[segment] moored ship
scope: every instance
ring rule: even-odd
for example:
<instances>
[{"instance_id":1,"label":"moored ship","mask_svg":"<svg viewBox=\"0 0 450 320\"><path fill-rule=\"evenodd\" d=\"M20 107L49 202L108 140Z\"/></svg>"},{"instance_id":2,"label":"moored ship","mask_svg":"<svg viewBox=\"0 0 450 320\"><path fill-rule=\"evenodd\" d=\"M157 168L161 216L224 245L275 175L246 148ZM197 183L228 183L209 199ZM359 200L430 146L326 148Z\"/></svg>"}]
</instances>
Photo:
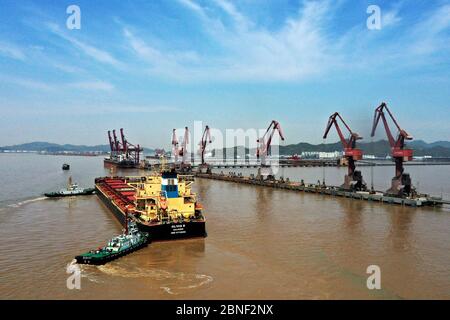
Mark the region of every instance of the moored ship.
<instances>
[{"instance_id":1,"label":"moored ship","mask_svg":"<svg viewBox=\"0 0 450 320\"><path fill-rule=\"evenodd\" d=\"M190 190L194 181L193 176L185 175L179 175L174 171L169 172L155 173L147 176L137 177L110 177L96 178L95 183L96 193L101 200L112 212L122 225L125 225L127 214L135 221L141 231L149 233L152 240L166 240L199 237L206 237L206 221L202 211L202 206L197 200L197 195Z\"/></svg>"}]
</instances>

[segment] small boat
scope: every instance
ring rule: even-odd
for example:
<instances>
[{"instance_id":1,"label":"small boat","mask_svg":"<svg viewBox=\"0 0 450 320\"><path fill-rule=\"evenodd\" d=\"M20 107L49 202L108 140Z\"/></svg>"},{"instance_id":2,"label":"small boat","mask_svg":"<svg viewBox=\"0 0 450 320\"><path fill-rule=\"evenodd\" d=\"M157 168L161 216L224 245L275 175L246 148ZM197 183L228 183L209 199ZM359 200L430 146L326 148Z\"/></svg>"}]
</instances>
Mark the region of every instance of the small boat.
<instances>
[{"instance_id":1,"label":"small boat","mask_svg":"<svg viewBox=\"0 0 450 320\"><path fill-rule=\"evenodd\" d=\"M95 192L95 188L80 188L77 183L72 183L72 179L73 178L69 177L68 185L66 189L60 189L62 190L55 192L47 193L43 194L47 197L53 197L51 198L58 197L76 196L83 195L91 195Z\"/></svg>"},{"instance_id":2,"label":"small boat","mask_svg":"<svg viewBox=\"0 0 450 320\"><path fill-rule=\"evenodd\" d=\"M70 165L66 163L65 162L62 166L62 170L70 170Z\"/></svg>"},{"instance_id":3,"label":"small boat","mask_svg":"<svg viewBox=\"0 0 450 320\"><path fill-rule=\"evenodd\" d=\"M78 264L103 265L111 261L119 258L147 246L150 241L148 233L139 231L138 227L134 221L128 221L127 227L123 234L115 237L110 240L106 246L88 252L75 257Z\"/></svg>"}]
</instances>

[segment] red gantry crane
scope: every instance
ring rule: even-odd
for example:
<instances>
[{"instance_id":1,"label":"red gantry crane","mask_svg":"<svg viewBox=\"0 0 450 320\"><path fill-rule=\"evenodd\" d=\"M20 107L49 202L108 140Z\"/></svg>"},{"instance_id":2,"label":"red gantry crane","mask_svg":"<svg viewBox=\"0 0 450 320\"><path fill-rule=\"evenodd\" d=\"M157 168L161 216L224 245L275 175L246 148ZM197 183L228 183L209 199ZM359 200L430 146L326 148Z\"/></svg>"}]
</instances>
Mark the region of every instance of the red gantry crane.
<instances>
[{"instance_id":1,"label":"red gantry crane","mask_svg":"<svg viewBox=\"0 0 450 320\"><path fill-rule=\"evenodd\" d=\"M362 158L362 150L356 148L356 141L363 139L357 133L353 132L338 112L336 112L330 116L323 138L326 139L331 128L334 125L344 148L344 157L346 158L348 165L348 172L345 178L344 183L341 187L347 190L357 191L366 190L366 185L363 179L362 175L360 171L356 171L356 161L361 160ZM338 119L340 120L350 134L348 139L345 138L339 125Z\"/></svg>"},{"instance_id":2,"label":"red gantry crane","mask_svg":"<svg viewBox=\"0 0 450 320\"><path fill-rule=\"evenodd\" d=\"M395 176L392 180L391 188L386 192L389 194L402 197L407 196L411 196L414 191L411 181L410 175L404 172L404 162L413 160L413 149L405 149L405 140L411 140L414 138L401 128L384 101L380 106L376 108L374 118L371 137L375 136L376 129L380 119L383 121L385 129L391 149L392 158L394 159L396 168L395 171ZM396 140L394 137L387 121L385 110L398 130L398 135Z\"/></svg>"},{"instance_id":3,"label":"red gantry crane","mask_svg":"<svg viewBox=\"0 0 450 320\"><path fill-rule=\"evenodd\" d=\"M189 142L189 131L188 127L185 127L185 130L184 139L183 139L181 148L180 150L178 139L176 133L176 129L173 129L172 140L172 152L174 155L174 159L176 164L178 161L178 157L181 156L182 158L182 163L180 164L184 165L188 163L187 159L188 159L189 154L187 149L187 145Z\"/></svg>"},{"instance_id":4,"label":"red gantry crane","mask_svg":"<svg viewBox=\"0 0 450 320\"><path fill-rule=\"evenodd\" d=\"M285 139L280 125L277 121L273 120L266 131L263 137L257 140L257 149L256 154L258 161L261 157L261 163L262 165L266 165L266 157L270 155L271 153L271 145L273 137L277 130L279 134L282 141L286 140Z\"/></svg>"},{"instance_id":5,"label":"red gantry crane","mask_svg":"<svg viewBox=\"0 0 450 320\"><path fill-rule=\"evenodd\" d=\"M202 166L206 165L205 158L205 153L207 144L212 142L211 136L210 129L208 125L206 125L205 129L202 136L201 140L199 144L199 153L201 157L201 164Z\"/></svg>"}]
</instances>

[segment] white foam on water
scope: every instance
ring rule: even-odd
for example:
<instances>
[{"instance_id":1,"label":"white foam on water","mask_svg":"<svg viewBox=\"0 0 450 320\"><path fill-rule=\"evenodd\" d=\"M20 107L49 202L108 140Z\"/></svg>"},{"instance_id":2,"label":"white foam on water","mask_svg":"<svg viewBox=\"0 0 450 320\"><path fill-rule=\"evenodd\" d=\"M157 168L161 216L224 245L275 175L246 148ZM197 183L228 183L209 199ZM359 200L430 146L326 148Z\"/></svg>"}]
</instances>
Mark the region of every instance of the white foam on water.
<instances>
[{"instance_id":1,"label":"white foam on water","mask_svg":"<svg viewBox=\"0 0 450 320\"><path fill-rule=\"evenodd\" d=\"M17 208L18 208L24 205L35 202L47 199L47 197L37 197L39 198L35 198L26 200L16 203L8 205L8 207Z\"/></svg>"},{"instance_id":2,"label":"white foam on water","mask_svg":"<svg viewBox=\"0 0 450 320\"><path fill-rule=\"evenodd\" d=\"M171 272L159 269L147 269L138 267L130 268L126 268L112 264L109 264L96 267L102 272L111 276L117 276L127 278L150 278L159 281L167 282L162 286L160 288L165 292L172 295L176 295L185 290L191 290L208 284L213 281L213 277L202 274L192 274L180 272ZM177 284L172 286L171 282L175 282Z\"/></svg>"}]
</instances>

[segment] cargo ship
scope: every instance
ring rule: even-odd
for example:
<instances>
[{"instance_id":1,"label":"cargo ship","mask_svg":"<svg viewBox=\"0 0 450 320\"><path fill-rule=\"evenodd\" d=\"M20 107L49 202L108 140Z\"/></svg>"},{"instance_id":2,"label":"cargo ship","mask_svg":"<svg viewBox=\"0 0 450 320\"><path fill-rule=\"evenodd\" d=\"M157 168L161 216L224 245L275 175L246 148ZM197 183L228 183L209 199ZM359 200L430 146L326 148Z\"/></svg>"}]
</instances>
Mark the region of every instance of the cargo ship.
<instances>
[{"instance_id":1,"label":"cargo ship","mask_svg":"<svg viewBox=\"0 0 450 320\"><path fill-rule=\"evenodd\" d=\"M121 224L125 225L127 215L135 221L140 231L149 233L152 241L180 239L198 237L206 237L206 220L202 212L202 206L197 200L197 195L190 190L195 178L190 175L180 175L173 171L168 172L154 173L147 176L131 177L109 177L97 178L95 182L96 194L111 211Z\"/></svg>"},{"instance_id":2,"label":"cargo ship","mask_svg":"<svg viewBox=\"0 0 450 320\"><path fill-rule=\"evenodd\" d=\"M106 168L115 167L125 169L130 168L134 168L138 167L134 160L126 159L122 157L110 157L108 158L104 158L104 167Z\"/></svg>"}]
</instances>

